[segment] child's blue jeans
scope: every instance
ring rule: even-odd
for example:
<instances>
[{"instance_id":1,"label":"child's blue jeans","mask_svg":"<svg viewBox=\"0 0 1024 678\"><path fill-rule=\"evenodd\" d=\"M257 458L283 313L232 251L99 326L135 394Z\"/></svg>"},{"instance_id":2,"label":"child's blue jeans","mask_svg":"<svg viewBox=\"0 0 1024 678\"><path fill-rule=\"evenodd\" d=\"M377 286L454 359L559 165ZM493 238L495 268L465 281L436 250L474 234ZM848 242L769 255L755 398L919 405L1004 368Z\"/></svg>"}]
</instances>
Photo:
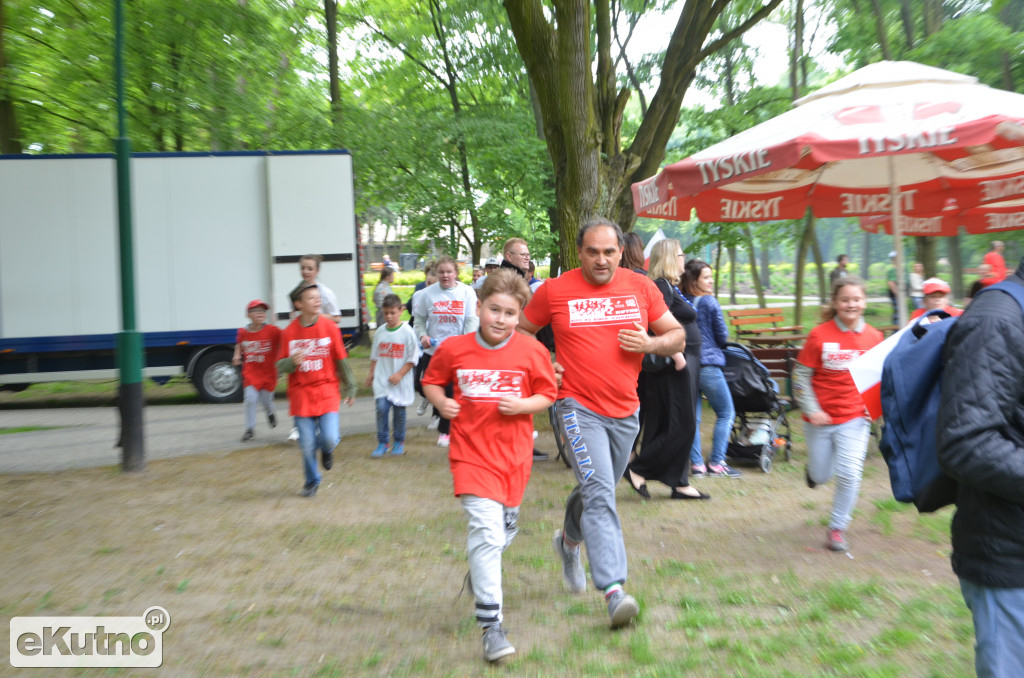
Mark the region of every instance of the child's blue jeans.
<instances>
[{"instance_id":1,"label":"child's blue jeans","mask_svg":"<svg viewBox=\"0 0 1024 678\"><path fill-rule=\"evenodd\" d=\"M394 405L385 397L379 397L375 399L376 411L377 437L378 444L387 446L389 439L389 411L393 409L393 439L395 443L403 443L406 436L406 407Z\"/></svg>"},{"instance_id":2,"label":"child's blue jeans","mask_svg":"<svg viewBox=\"0 0 1024 678\"><path fill-rule=\"evenodd\" d=\"M306 485L319 485L321 478L317 464L316 451L329 452L333 451L340 441L339 416L337 411L332 411L316 417L293 417L299 432L299 445L302 453L305 478Z\"/></svg>"}]
</instances>

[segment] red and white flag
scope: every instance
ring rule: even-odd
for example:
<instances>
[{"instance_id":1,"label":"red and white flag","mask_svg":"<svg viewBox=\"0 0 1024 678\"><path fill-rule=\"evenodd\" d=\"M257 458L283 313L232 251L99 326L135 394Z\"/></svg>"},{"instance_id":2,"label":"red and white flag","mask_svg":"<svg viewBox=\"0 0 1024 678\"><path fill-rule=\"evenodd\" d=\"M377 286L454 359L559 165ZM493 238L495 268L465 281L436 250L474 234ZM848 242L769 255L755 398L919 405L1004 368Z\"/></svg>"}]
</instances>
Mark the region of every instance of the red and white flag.
<instances>
[{"instance_id":1,"label":"red and white flag","mask_svg":"<svg viewBox=\"0 0 1024 678\"><path fill-rule=\"evenodd\" d=\"M644 249L644 259L645 257L644 265L645 269L649 269L649 260L653 247L657 242L666 238L666 234L659 228L651 237Z\"/></svg>"},{"instance_id":2,"label":"red and white flag","mask_svg":"<svg viewBox=\"0 0 1024 678\"><path fill-rule=\"evenodd\" d=\"M863 354L849 364L849 371L860 394L866 406L871 419L876 419L882 415L880 388L883 368L885 360L904 334L914 323L911 323Z\"/></svg>"}]
</instances>

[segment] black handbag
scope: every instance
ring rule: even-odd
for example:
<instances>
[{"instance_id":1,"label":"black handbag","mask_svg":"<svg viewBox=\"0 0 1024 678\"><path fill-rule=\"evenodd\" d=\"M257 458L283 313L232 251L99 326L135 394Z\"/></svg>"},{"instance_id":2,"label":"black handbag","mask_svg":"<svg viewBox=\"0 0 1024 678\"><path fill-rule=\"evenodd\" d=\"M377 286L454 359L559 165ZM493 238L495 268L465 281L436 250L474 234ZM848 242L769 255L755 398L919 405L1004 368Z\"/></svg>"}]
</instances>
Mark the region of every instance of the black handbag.
<instances>
[{"instance_id":1,"label":"black handbag","mask_svg":"<svg viewBox=\"0 0 1024 678\"><path fill-rule=\"evenodd\" d=\"M674 362L671 356L663 356L651 353L645 353L642 362L642 371L649 374L656 374L666 372L674 368Z\"/></svg>"}]
</instances>

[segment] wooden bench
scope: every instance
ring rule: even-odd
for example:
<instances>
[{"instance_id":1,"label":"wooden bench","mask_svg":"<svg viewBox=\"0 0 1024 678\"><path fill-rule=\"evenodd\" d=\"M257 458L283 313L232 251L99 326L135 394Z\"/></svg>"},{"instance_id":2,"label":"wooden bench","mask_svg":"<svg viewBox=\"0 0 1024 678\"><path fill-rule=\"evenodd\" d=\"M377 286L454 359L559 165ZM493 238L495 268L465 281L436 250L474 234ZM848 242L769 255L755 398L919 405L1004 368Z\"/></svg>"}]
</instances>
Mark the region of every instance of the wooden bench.
<instances>
[{"instance_id":1,"label":"wooden bench","mask_svg":"<svg viewBox=\"0 0 1024 678\"><path fill-rule=\"evenodd\" d=\"M776 347L766 348L754 347L750 349L753 356L769 370L770 375L779 385L780 390L779 397L787 406L792 407L793 401L793 394L792 375L800 349L795 347Z\"/></svg>"},{"instance_id":2,"label":"wooden bench","mask_svg":"<svg viewBox=\"0 0 1024 678\"><path fill-rule=\"evenodd\" d=\"M734 328L737 340L742 340L753 345L764 344L784 344L791 345L804 338L804 328L800 326L785 326L778 324L786 321L782 308L756 308L752 309L737 309L725 311L730 325ZM751 327L751 325L767 325L771 325L767 327Z\"/></svg>"}]
</instances>

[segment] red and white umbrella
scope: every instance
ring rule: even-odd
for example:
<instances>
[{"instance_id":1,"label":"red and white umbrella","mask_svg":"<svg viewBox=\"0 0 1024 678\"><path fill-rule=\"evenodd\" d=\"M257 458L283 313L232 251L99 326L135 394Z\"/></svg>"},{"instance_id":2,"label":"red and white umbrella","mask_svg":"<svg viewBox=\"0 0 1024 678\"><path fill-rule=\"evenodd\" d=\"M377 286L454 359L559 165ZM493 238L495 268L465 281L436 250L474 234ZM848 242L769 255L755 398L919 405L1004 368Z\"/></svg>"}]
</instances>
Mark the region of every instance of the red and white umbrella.
<instances>
[{"instance_id":1,"label":"red and white umbrella","mask_svg":"<svg viewBox=\"0 0 1024 678\"><path fill-rule=\"evenodd\" d=\"M991 234L1003 231L1024 229L1024 199L979 205L961 211L956 208L955 201L941 213L934 215L902 214L900 221L900 234L907 236L948 236L957 235L962 225L969 234ZM873 233L884 231L892 233L892 215L875 215L860 218L861 228Z\"/></svg>"},{"instance_id":2,"label":"red and white umbrella","mask_svg":"<svg viewBox=\"0 0 1024 678\"><path fill-rule=\"evenodd\" d=\"M703 221L764 221L802 217L808 207L820 217L890 215L899 227L901 215L940 216L951 198L958 213L991 203L1024 198L1024 95L979 85L976 78L910 62L881 62L863 68L797 101L795 108L665 168L657 175L632 186L635 211L640 216L688 220L693 209ZM902 266L902 241L896 237L897 266Z\"/></svg>"}]
</instances>

